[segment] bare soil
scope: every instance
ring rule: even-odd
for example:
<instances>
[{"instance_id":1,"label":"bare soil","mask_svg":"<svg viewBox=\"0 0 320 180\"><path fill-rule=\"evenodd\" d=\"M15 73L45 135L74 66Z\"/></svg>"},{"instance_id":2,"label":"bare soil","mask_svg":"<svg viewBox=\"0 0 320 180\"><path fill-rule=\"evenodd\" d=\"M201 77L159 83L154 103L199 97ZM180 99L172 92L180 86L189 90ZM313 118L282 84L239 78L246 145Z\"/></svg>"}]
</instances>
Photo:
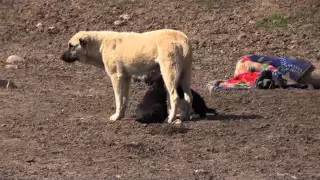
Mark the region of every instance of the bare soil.
<instances>
[{"instance_id":1,"label":"bare soil","mask_svg":"<svg viewBox=\"0 0 320 180\"><path fill-rule=\"evenodd\" d=\"M265 55L282 56L305 59L315 63L320 63L320 1L316 0L231 0L227 1L217 0L115 0L111 1L101 0L0 0L0 78L14 80L18 89L0 89L0 179L126 179L214 179L237 180L320 179L320 90L253 90L209 93L205 86L210 81L216 79L226 79L232 76L237 61L241 56L253 53ZM108 121L115 108L112 88L106 73L96 68L79 64L65 64L58 58L67 46L68 39L79 30L107 30L144 32L161 28L174 28L184 32L193 40L194 56L192 87L204 97L209 107L214 108L221 114L204 120L186 122L180 127L164 124L141 124L133 120L133 111L146 89L144 85L137 83L132 85L130 105L125 119L112 123ZM13 53L26 58L26 66L15 70L4 69L6 58ZM123 14L130 14L130 19L119 25L113 24Z\"/></svg>"}]
</instances>

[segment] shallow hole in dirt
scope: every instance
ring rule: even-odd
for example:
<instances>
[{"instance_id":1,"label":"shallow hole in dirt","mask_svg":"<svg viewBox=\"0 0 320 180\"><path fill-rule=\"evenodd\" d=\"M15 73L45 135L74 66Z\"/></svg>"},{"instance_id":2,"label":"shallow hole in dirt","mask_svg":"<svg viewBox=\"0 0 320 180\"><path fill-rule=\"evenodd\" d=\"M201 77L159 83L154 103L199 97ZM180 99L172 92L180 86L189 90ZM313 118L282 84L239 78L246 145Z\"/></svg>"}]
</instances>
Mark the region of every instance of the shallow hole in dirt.
<instances>
[{"instance_id":1,"label":"shallow hole in dirt","mask_svg":"<svg viewBox=\"0 0 320 180\"><path fill-rule=\"evenodd\" d=\"M138 142L134 142L124 145L124 149L125 149L129 152L139 156L142 157L146 158L152 156L156 155L157 153L157 151L153 148L148 146L148 145Z\"/></svg>"}]
</instances>

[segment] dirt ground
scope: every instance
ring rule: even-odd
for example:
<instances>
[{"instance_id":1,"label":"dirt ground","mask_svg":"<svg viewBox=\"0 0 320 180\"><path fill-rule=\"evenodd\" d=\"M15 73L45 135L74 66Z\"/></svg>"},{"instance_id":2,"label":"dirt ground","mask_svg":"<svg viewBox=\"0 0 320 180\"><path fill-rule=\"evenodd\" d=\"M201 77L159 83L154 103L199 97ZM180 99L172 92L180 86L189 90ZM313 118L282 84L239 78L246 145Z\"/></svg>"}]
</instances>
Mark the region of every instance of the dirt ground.
<instances>
[{"instance_id":1,"label":"dirt ground","mask_svg":"<svg viewBox=\"0 0 320 180\"><path fill-rule=\"evenodd\" d=\"M209 93L205 86L211 80L228 78L232 76L236 62L241 56L253 53L265 55L283 56L306 59L314 63L320 63L320 0L231 0L227 1L217 0L115 0L111 1L101 0L0 0L0 79L7 78L16 82L18 89L0 89L0 180L27 179L78 179L82 180L97 179L205 179L245 180L320 179L320 90L256 90ZM134 121L132 117L134 109L145 91L145 86L138 83L132 85L130 106L125 119L112 123L108 121L115 108L112 88L106 73L96 68L77 63L69 64L63 63L59 58L72 34L79 30L108 30L141 32L162 28L174 28L184 32L193 40L194 56L192 87L204 97L209 107L216 109L221 114L204 120L185 122L180 128L166 124L155 124L145 125ZM4 69L7 56L16 54L25 58L27 66L14 70ZM128 14L131 18L119 25L114 24L122 14Z\"/></svg>"}]
</instances>

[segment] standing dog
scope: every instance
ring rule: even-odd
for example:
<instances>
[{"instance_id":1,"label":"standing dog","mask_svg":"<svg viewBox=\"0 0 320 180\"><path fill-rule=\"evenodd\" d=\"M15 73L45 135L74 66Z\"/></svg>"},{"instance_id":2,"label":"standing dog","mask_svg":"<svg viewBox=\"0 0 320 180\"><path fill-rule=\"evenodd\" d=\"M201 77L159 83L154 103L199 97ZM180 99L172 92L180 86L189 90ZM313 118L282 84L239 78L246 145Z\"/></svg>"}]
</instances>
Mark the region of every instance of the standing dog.
<instances>
[{"instance_id":1,"label":"standing dog","mask_svg":"<svg viewBox=\"0 0 320 180\"><path fill-rule=\"evenodd\" d=\"M111 80L114 91L116 106L116 111L109 119L115 121L124 117L128 101L128 92L132 75L143 74L155 68L158 64L170 99L171 109L168 119L168 123L172 123L175 119L179 105L179 97L177 91L178 84L184 90L185 102L187 105L181 118L183 120L189 120L191 112L192 96L190 87L192 63L192 49L191 44L187 36L180 31L168 29L157 30L142 33L128 32L102 31L81 31L77 33L68 42L69 49L63 53L62 58L65 62L71 63L77 61L99 67L104 68Z\"/></svg>"}]
</instances>

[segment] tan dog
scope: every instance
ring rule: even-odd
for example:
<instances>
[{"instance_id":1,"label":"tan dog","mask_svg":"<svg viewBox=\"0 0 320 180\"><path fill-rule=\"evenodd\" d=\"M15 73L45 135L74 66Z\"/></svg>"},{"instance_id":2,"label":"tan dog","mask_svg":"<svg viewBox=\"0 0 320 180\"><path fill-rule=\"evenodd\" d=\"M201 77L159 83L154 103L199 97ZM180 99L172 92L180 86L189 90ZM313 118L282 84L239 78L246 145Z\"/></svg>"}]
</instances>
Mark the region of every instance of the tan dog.
<instances>
[{"instance_id":1,"label":"tan dog","mask_svg":"<svg viewBox=\"0 0 320 180\"><path fill-rule=\"evenodd\" d=\"M131 77L142 75L160 66L160 70L166 86L170 101L171 109L168 118L169 123L173 122L176 117L177 109L181 107L179 104L179 98L177 92L178 85L181 85L184 92L185 101L182 103L187 104L180 119L185 120L190 118L191 105L193 99L190 87L192 63L192 49L191 44L187 36L180 31L168 29L152 31L142 33L128 32L100 31L81 31L75 34L69 41L69 49L63 53L62 58L64 61L69 63L77 61L105 69L111 80L115 95L116 111L109 119L113 121L120 119L124 117L128 101L128 93Z\"/></svg>"}]
</instances>

